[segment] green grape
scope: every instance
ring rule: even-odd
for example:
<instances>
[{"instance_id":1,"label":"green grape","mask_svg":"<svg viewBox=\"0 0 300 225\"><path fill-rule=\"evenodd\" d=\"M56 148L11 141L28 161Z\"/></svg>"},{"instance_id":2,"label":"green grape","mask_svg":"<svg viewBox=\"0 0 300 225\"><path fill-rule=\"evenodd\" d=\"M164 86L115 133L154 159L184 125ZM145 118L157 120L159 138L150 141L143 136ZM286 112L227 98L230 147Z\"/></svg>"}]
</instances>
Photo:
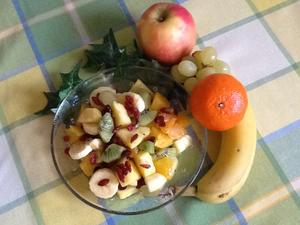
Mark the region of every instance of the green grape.
<instances>
[{"instance_id":1,"label":"green grape","mask_svg":"<svg viewBox=\"0 0 300 225\"><path fill-rule=\"evenodd\" d=\"M196 74L197 70L197 66L192 61L188 60L183 60L185 61L181 61L178 65L178 69L179 73L183 75L183 76L190 77L194 76Z\"/></svg>"},{"instance_id":2,"label":"green grape","mask_svg":"<svg viewBox=\"0 0 300 225\"><path fill-rule=\"evenodd\" d=\"M185 56L181 59L181 61L188 60L193 62L194 64L195 62L195 60L193 56L189 55Z\"/></svg>"},{"instance_id":3,"label":"green grape","mask_svg":"<svg viewBox=\"0 0 300 225\"><path fill-rule=\"evenodd\" d=\"M187 77L180 74L178 70L178 65L173 65L175 66L172 66L171 70L171 74L172 76L175 80L176 81L180 83L183 83L187 78Z\"/></svg>"},{"instance_id":4,"label":"green grape","mask_svg":"<svg viewBox=\"0 0 300 225\"><path fill-rule=\"evenodd\" d=\"M204 65L213 65L213 64L217 59L217 54L216 50L212 47L205 47L201 52L201 60Z\"/></svg>"},{"instance_id":5,"label":"green grape","mask_svg":"<svg viewBox=\"0 0 300 225\"><path fill-rule=\"evenodd\" d=\"M230 68L228 64L221 60L216 60L216 61L213 65L214 69L215 67L216 73L230 73Z\"/></svg>"},{"instance_id":6,"label":"green grape","mask_svg":"<svg viewBox=\"0 0 300 225\"><path fill-rule=\"evenodd\" d=\"M204 78L209 75L216 73L216 71L214 67L206 67L200 70L196 73L196 78L199 80Z\"/></svg>"},{"instance_id":7,"label":"green grape","mask_svg":"<svg viewBox=\"0 0 300 225\"><path fill-rule=\"evenodd\" d=\"M201 51L195 51L192 55L195 61L196 66L197 64L198 70L199 70L203 68L203 66L201 58Z\"/></svg>"},{"instance_id":8,"label":"green grape","mask_svg":"<svg viewBox=\"0 0 300 225\"><path fill-rule=\"evenodd\" d=\"M196 84L197 84L198 80L194 77L190 78L188 78L184 83L184 87L187 92L190 93L191 93Z\"/></svg>"}]
</instances>

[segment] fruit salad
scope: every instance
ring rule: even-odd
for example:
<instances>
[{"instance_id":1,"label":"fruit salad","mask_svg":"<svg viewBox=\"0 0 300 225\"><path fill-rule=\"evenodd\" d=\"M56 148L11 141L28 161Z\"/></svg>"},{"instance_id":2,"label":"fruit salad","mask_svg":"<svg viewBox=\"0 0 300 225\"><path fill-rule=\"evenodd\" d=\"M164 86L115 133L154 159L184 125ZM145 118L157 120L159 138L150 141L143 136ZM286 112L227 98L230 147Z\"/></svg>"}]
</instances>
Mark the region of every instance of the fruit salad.
<instances>
[{"instance_id":1,"label":"fruit salad","mask_svg":"<svg viewBox=\"0 0 300 225\"><path fill-rule=\"evenodd\" d=\"M176 112L167 98L160 93L151 91L141 80L137 80L128 92L119 93L111 87L99 87L91 92L88 103L82 105L75 124L66 127L64 139L67 145L65 152L72 160L79 160L79 165L82 171L89 179L89 188L97 197L105 199L111 198L117 195L120 199L124 199L140 191L146 195L157 194L174 175L178 164L178 156L191 146L192 141L186 129L189 124L187 117L181 112Z\"/></svg>"}]
</instances>

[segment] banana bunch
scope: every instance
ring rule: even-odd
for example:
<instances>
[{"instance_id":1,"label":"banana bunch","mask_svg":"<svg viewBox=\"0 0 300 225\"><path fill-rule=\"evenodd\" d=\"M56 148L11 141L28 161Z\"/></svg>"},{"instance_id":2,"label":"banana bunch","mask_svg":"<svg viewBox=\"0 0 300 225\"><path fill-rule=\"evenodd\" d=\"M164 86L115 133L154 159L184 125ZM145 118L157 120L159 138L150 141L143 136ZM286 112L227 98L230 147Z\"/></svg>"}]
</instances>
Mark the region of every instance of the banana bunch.
<instances>
[{"instance_id":1,"label":"banana bunch","mask_svg":"<svg viewBox=\"0 0 300 225\"><path fill-rule=\"evenodd\" d=\"M213 203L221 203L226 201L235 195L241 188L245 182L250 172L254 159L256 147L256 126L254 114L251 105L249 104L243 119L236 127L223 132L217 132L209 131L208 136L208 154L214 163L212 167L198 182L196 188L191 188L185 195L194 196L206 202ZM199 138L202 140L203 136L196 127L194 127Z\"/></svg>"}]
</instances>

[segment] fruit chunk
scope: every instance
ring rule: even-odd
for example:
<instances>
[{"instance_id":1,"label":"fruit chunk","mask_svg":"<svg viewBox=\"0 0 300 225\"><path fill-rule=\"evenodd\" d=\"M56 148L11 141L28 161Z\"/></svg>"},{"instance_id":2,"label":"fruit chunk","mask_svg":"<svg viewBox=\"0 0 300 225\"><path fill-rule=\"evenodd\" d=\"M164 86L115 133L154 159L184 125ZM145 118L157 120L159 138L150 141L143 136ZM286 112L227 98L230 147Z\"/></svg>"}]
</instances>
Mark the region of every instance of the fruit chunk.
<instances>
[{"instance_id":1,"label":"fruit chunk","mask_svg":"<svg viewBox=\"0 0 300 225\"><path fill-rule=\"evenodd\" d=\"M145 107L145 103L143 99L139 94L132 92L126 92L122 93L122 94L118 96L118 102L126 106L125 104L125 100L126 96L130 96L131 97L133 102L133 106L139 110L139 112L140 112L144 111Z\"/></svg>"},{"instance_id":2,"label":"fruit chunk","mask_svg":"<svg viewBox=\"0 0 300 225\"><path fill-rule=\"evenodd\" d=\"M100 100L102 101L104 96L105 97L105 93L102 97L101 94L104 92L109 92L113 95L116 95L116 90L110 87L99 87L91 92L89 99L90 104L92 107L99 108L104 107L102 106L106 104ZM100 95L101 97L101 99L100 99Z\"/></svg>"},{"instance_id":3,"label":"fruit chunk","mask_svg":"<svg viewBox=\"0 0 300 225\"><path fill-rule=\"evenodd\" d=\"M91 177L93 175L94 169L95 169L97 165L96 163L94 164L91 163L91 159L90 155L89 155L85 156L85 157L81 159L81 161L79 165L82 171L86 176Z\"/></svg>"},{"instance_id":4,"label":"fruit chunk","mask_svg":"<svg viewBox=\"0 0 300 225\"><path fill-rule=\"evenodd\" d=\"M138 149L141 151L148 152L150 154L154 154L155 152L155 147L153 142L151 141L143 141L142 143L138 145Z\"/></svg>"},{"instance_id":5,"label":"fruit chunk","mask_svg":"<svg viewBox=\"0 0 300 225\"><path fill-rule=\"evenodd\" d=\"M151 126L151 131L150 135L155 137L155 143L154 141L155 147L160 148L165 148L169 146L173 143L173 139L171 138L166 134L161 131L160 128L159 128L154 125L155 126Z\"/></svg>"},{"instance_id":6,"label":"fruit chunk","mask_svg":"<svg viewBox=\"0 0 300 225\"><path fill-rule=\"evenodd\" d=\"M120 161L116 166L115 173L116 171L116 174L121 186L124 187L133 184L138 181L141 177L140 173L139 172L134 163L130 160L126 158L124 158L120 160Z\"/></svg>"},{"instance_id":7,"label":"fruit chunk","mask_svg":"<svg viewBox=\"0 0 300 225\"><path fill-rule=\"evenodd\" d=\"M100 133L99 132L101 139L104 141L102 142L108 143L111 139L113 135L114 126L114 122L112 117L110 113L108 112L106 112L103 116L101 120L99 125Z\"/></svg>"},{"instance_id":8,"label":"fruit chunk","mask_svg":"<svg viewBox=\"0 0 300 225\"><path fill-rule=\"evenodd\" d=\"M141 91L136 91L137 94L141 96L143 100L145 105L145 109L148 109L149 108L151 103L152 97L150 93L144 90L139 90Z\"/></svg>"},{"instance_id":9,"label":"fruit chunk","mask_svg":"<svg viewBox=\"0 0 300 225\"><path fill-rule=\"evenodd\" d=\"M118 180L111 169L104 168L96 171L91 178L89 182L89 185L90 189L97 197L107 199L112 197L117 193L119 184Z\"/></svg>"},{"instance_id":10,"label":"fruit chunk","mask_svg":"<svg viewBox=\"0 0 300 225\"><path fill-rule=\"evenodd\" d=\"M190 100L191 111L194 118L203 126L211 130L222 131L232 128L240 122L244 116L247 107L248 101L247 93L245 88L237 79L230 75L224 74L213 74L199 81L195 88L193 90Z\"/></svg>"},{"instance_id":11,"label":"fruit chunk","mask_svg":"<svg viewBox=\"0 0 300 225\"><path fill-rule=\"evenodd\" d=\"M120 199L124 199L131 196L132 195L138 192L138 189L135 187L131 186L127 186L124 190L118 190L117 194Z\"/></svg>"},{"instance_id":12,"label":"fruit chunk","mask_svg":"<svg viewBox=\"0 0 300 225\"><path fill-rule=\"evenodd\" d=\"M86 156L93 150L91 146L89 144L82 142L74 142L70 147L69 154L72 159L77 160L82 158Z\"/></svg>"},{"instance_id":13,"label":"fruit chunk","mask_svg":"<svg viewBox=\"0 0 300 225\"><path fill-rule=\"evenodd\" d=\"M169 180L171 180L174 174L178 164L178 159L175 157L164 157L160 159L154 161L154 165L156 169L156 172L161 174L167 178Z\"/></svg>"},{"instance_id":14,"label":"fruit chunk","mask_svg":"<svg viewBox=\"0 0 300 225\"><path fill-rule=\"evenodd\" d=\"M102 139L96 138L93 139L87 142L88 146L89 144L93 150L97 150L95 149L102 150L103 148L103 144L101 140Z\"/></svg>"},{"instance_id":15,"label":"fruit chunk","mask_svg":"<svg viewBox=\"0 0 300 225\"><path fill-rule=\"evenodd\" d=\"M99 128L98 123L83 123L82 126L83 126L83 130L88 134L93 135L97 135L99 132Z\"/></svg>"},{"instance_id":16,"label":"fruit chunk","mask_svg":"<svg viewBox=\"0 0 300 225\"><path fill-rule=\"evenodd\" d=\"M69 127L65 129L65 132L68 137L69 140L67 141L71 144L78 141L79 140L81 136L85 134L81 127L76 126L74 125L70 125Z\"/></svg>"},{"instance_id":17,"label":"fruit chunk","mask_svg":"<svg viewBox=\"0 0 300 225\"><path fill-rule=\"evenodd\" d=\"M78 122L81 123L98 123L100 121L101 117L101 112L96 108L84 108L81 112L78 118Z\"/></svg>"},{"instance_id":18,"label":"fruit chunk","mask_svg":"<svg viewBox=\"0 0 300 225\"><path fill-rule=\"evenodd\" d=\"M154 111L158 111L163 108L169 108L170 106L170 102L166 99L168 98L166 98L158 92L155 92L150 108L150 110Z\"/></svg>"},{"instance_id":19,"label":"fruit chunk","mask_svg":"<svg viewBox=\"0 0 300 225\"><path fill-rule=\"evenodd\" d=\"M161 190L167 181L166 177L158 173L155 173L149 176L145 177L145 182L148 188L149 193L150 192L154 192L158 190Z\"/></svg>"},{"instance_id":20,"label":"fruit chunk","mask_svg":"<svg viewBox=\"0 0 300 225\"><path fill-rule=\"evenodd\" d=\"M120 158L123 151L126 150L125 147L119 145L112 143L114 144L109 145L104 151L101 158L103 162L109 163L116 160Z\"/></svg>"},{"instance_id":21,"label":"fruit chunk","mask_svg":"<svg viewBox=\"0 0 300 225\"><path fill-rule=\"evenodd\" d=\"M122 104L115 101L114 101L112 105L112 108L113 116L115 120L116 126L129 126L127 125L131 124L131 119L129 117L125 108Z\"/></svg>"},{"instance_id":22,"label":"fruit chunk","mask_svg":"<svg viewBox=\"0 0 300 225\"><path fill-rule=\"evenodd\" d=\"M184 136L174 142L174 147L176 148L177 152L177 154L179 154L183 152L185 150L190 146L191 146L192 142L192 138L188 135L184 135Z\"/></svg>"},{"instance_id":23,"label":"fruit chunk","mask_svg":"<svg viewBox=\"0 0 300 225\"><path fill-rule=\"evenodd\" d=\"M116 134L122 141L125 145L131 149L136 148L144 139L146 137L150 134L150 128L146 127L140 127L135 130L130 131L126 128L120 129L116 132Z\"/></svg>"},{"instance_id":24,"label":"fruit chunk","mask_svg":"<svg viewBox=\"0 0 300 225\"><path fill-rule=\"evenodd\" d=\"M131 92L139 93L137 92L141 91L145 91L149 93L151 95L154 93L139 79L138 79L131 88L130 91Z\"/></svg>"},{"instance_id":25,"label":"fruit chunk","mask_svg":"<svg viewBox=\"0 0 300 225\"><path fill-rule=\"evenodd\" d=\"M147 110L145 111L141 114L139 121L139 124L142 126L146 126L152 122L155 118L157 114L157 113L158 112L154 111Z\"/></svg>"},{"instance_id":26,"label":"fruit chunk","mask_svg":"<svg viewBox=\"0 0 300 225\"><path fill-rule=\"evenodd\" d=\"M151 155L148 152L140 151L139 152L133 155L134 161L141 174L144 178L154 173L155 173L155 168L152 159Z\"/></svg>"}]
</instances>

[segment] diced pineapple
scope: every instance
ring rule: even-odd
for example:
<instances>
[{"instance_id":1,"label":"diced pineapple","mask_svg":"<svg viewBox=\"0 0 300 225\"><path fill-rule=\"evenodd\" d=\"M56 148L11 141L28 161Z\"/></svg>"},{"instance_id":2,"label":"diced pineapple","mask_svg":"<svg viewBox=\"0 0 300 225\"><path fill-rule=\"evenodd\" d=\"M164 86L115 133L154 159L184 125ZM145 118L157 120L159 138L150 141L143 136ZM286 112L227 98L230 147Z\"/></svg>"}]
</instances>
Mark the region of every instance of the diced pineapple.
<instances>
[{"instance_id":1,"label":"diced pineapple","mask_svg":"<svg viewBox=\"0 0 300 225\"><path fill-rule=\"evenodd\" d=\"M99 123L100 120L102 115L100 110L96 108L84 108L81 112L78 118L78 122L81 123Z\"/></svg>"},{"instance_id":2,"label":"diced pineapple","mask_svg":"<svg viewBox=\"0 0 300 225\"><path fill-rule=\"evenodd\" d=\"M130 132L127 128L119 129L116 133L116 135L122 140L125 145L131 149L133 149L137 147L144 139L146 137L150 134L150 128L146 127L140 127L135 130L131 131Z\"/></svg>"},{"instance_id":3,"label":"diced pineapple","mask_svg":"<svg viewBox=\"0 0 300 225\"><path fill-rule=\"evenodd\" d=\"M139 151L138 153L133 155L134 161L141 174L144 178L156 172L151 155L150 156L149 152Z\"/></svg>"},{"instance_id":4,"label":"diced pineapple","mask_svg":"<svg viewBox=\"0 0 300 225\"><path fill-rule=\"evenodd\" d=\"M117 194L120 199L124 199L131 196L132 195L138 192L138 189L135 187L131 186L127 186L124 190L118 190Z\"/></svg>"},{"instance_id":5,"label":"diced pineapple","mask_svg":"<svg viewBox=\"0 0 300 225\"><path fill-rule=\"evenodd\" d=\"M133 162L133 161L126 159L128 158L124 158L120 160L119 164L125 164L126 161L128 161L130 165L131 171L126 174L124 180L124 182L120 180L118 174L116 174L118 178L119 182L122 187L129 186L127 185L133 184L138 181L141 177L141 176L138 170Z\"/></svg>"},{"instance_id":6,"label":"diced pineapple","mask_svg":"<svg viewBox=\"0 0 300 225\"><path fill-rule=\"evenodd\" d=\"M155 126L151 126L151 131L150 136L154 136L155 138L155 147L160 148L165 148L171 145L172 145L173 141L174 140L167 135L168 134L163 133L160 129Z\"/></svg>"},{"instance_id":7,"label":"diced pineapple","mask_svg":"<svg viewBox=\"0 0 300 225\"><path fill-rule=\"evenodd\" d=\"M149 193L150 192L154 192L158 190L161 190L167 181L167 179L162 175L158 173L155 173L151 175L146 177L145 180L146 185L147 185Z\"/></svg>"},{"instance_id":8,"label":"diced pineapple","mask_svg":"<svg viewBox=\"0 0 300 225\"><path fill-rule=\"evenodd\" d=\"M184 135L184 136L174 142L174 146L177 150L177 154L179 154L186 150L190 145L191 147L192 142L192 138L188 135Z\"/></svg>"},{"instance_id":9,"label":"diced pineapple","mask_svg":"<svg viewBox=\"0 0 300 225\"><path fill-rule=\"evenodd\" d=\"M92 164L90 159L90 155L85 156L87 157L82 158L80 163L79 165L82 171L86 176L91 177L93 174L94 169L96 168L96 164Z\"/></svg>"},{"instance_id":10,"label":"diced pineapple","mask_svg":"<svg viewBox=\"0 0 300 225\"><path fill-rule=\"evenodd\" d=\"M69 143L71 144L77 142L80 138L81 136L85 134L85 133L82 129L82 128L77 126L71 125L69 127L65 129L66 134L69 138Z\"/></svg>"},{"instance_id":11,"label":"diced pineapple","mask_svg":"<svg viewBox=\"0 0 300 225\"><path fill-rule=\"evenodd\" d=\"M129 126L127 125L131 124L131 120L127 113L127 112L124 106L121 104L115 101L114 101L112 105L112 110L113 116L115 120L116 126Z\"/></svg>"},{"instance_id":12,"label":"diced pineapple","mask_svg":"<svg viewBox=\"0 0 300 225\"><path fill-rule=\"evenodd\" d=\"M160 159L154 161L154 165L156 169L157 172L163 175L169 180L171 180L173 176L178 165L178 159L175 157L164 157Z\"/></svg>"},{"instance_id":13,"label":"diced pineapple","mask_svg":"<svg viewBox=\"0 0 300 225\"><path fill-rule=\"evenodd\" d=\"M157 111L158 111L163 108L169 108L170 106L170 102L166 99L168 98L166 98L158 92L155 92L152 102L150 106L150 110Z\"/></svg>"},{"instance_id":14,"label":"diced pineapple","mask_svg":"<svg viewBox=\"0 0 300 225\"><path fill-rule=\"evenodd\" d=\"M139 78L134 84L129 91L132 92L139 93L141 91L146 91L150 94L152 95L153 93Z\"/></svg>"}]
</instances>

